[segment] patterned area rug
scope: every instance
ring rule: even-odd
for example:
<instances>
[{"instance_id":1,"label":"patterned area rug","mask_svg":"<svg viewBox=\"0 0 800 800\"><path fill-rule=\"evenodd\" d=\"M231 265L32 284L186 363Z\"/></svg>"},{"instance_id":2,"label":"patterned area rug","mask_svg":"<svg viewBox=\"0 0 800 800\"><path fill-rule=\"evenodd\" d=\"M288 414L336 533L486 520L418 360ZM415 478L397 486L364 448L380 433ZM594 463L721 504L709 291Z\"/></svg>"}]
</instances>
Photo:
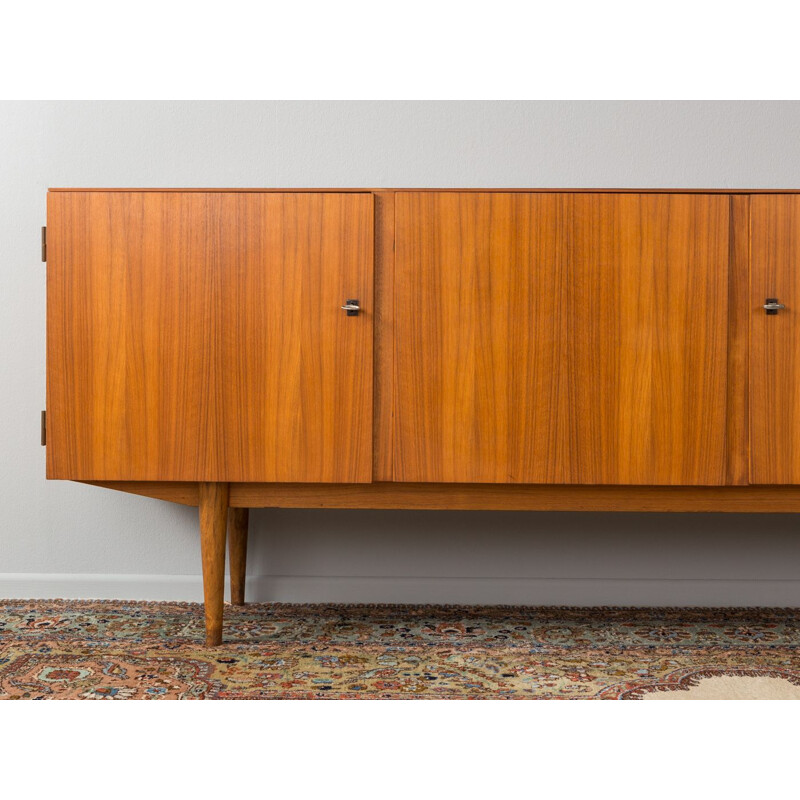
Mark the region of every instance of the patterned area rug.
<instances>
[{"instance_id":1,"label":"patterned area rug","mask_svg":"<svg viewBox=\"0 0 800 800\"><path fill-rule=\"evenodd\" d=\"M0 699L319 699L470 699L641 699L800 698L800 609L650 609L307 605L261 604L225 608L225 644L217 649L204 648L201 604L100 601L0 601Z\"/></svg>"}]
</instances>

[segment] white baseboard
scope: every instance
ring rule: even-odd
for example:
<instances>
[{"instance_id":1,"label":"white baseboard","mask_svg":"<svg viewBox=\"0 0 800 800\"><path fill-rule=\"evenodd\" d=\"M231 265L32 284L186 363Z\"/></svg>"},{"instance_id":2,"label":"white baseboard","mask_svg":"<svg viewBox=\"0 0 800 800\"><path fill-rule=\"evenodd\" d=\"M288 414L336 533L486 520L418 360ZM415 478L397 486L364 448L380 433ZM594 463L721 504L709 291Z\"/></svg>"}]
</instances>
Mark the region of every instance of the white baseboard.
<instances>
[{"instance_id":1,"label":"white baseboard","mask_svg":"<svg viewBox=\"0 0 800 800\"><path fill-rule=\"evenodd\" d=\"M247 600L254 602L407 603L491 604L594 606L761 606L800 607L800 580L694 579L608 579L405 577L253 576L247 580ZM202 601L202 581L200 575L157 575L0 573L0 599L93 599Z\"/></svg>"},{"instance_id":2,"label":"white baseboard","mask_svg":"<svg viewBox=\"0 0 800 800\"><path fill-rule=\"evenodd\" d=\"M7 599L91 599L202 601L203 597L201 576L195 575L83 574L37 573L0 573L0 597ZM226 593L229 588L226 580Z\"/></svg>"}]
</instances>

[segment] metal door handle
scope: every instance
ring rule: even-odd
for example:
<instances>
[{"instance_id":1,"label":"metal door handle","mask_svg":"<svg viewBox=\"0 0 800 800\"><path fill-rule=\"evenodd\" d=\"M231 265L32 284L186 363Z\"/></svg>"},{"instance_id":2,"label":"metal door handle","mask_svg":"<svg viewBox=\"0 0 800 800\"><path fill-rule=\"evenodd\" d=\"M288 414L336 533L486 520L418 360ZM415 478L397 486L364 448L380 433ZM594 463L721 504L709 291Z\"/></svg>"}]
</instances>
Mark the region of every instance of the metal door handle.
<instances>
[{"instance_id":1,"label":"metal door handle","mask_svg":"<svg viewBox=\"0 0 800 800\"><path fill-rule=\"evenodd\" d=\"M785 308L784 304L779 303L777 298L767 298L765 303L762 307L766 310L766 315L777 315L778 311Z\"/></svg>"},{"instance_id":2,"label":"metal door handle","mask_svg":"<svg viewBox=\"0 0 800 800\"><path fill-rule=\"evenodd\" d=\"M345 301L345 305L341 306L341 309L346 311L348 316L357 316L361 309L359 303L358 299L349 299Z\"/></svg>"}]
</instances>

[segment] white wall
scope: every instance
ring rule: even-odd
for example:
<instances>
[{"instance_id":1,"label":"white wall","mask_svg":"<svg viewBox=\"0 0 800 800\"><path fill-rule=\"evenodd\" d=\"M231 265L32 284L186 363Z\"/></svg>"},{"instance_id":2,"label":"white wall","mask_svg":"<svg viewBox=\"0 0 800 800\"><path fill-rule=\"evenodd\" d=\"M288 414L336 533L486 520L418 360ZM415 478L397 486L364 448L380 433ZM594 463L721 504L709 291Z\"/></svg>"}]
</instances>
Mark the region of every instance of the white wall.
<instances>
[{"instance_id":1,"label":"white wall","mask_svg":"<svg viewBox=\"0 0 800 800\"><path fill-rule=\"evenodd\" d=\"M0 107L0 596L41 596L199 599L199 550L195 510L83 485L44 481L44 449L39 446L39 413L45 398L45 266L39 262L39 227L44 223L47 186L400 187L735 187L800 188L800 103L439 103L9 103ZM800 521L792 516L310 511L256 511L251 513L250 598L261 600L657 604L800 604Z\"/></svg>"}]
</instances>

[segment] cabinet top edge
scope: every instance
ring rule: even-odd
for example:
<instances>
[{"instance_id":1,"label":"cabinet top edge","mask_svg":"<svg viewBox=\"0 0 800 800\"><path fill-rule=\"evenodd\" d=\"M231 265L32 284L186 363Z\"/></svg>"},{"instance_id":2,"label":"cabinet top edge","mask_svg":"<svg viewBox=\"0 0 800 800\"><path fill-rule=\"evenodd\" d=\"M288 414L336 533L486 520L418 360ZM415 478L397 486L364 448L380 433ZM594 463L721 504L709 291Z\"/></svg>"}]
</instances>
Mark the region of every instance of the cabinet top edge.
<instances>
[{"instance_id":1,"label":"cabinet top edge","mask_svg":"<svg viewBox=\"0 0 800 800\"><path fill-rule=\"evenodd\" d=\"M656 193L679 194L720 194L724 195L747 194L799 194L800 189L770 189L672 188L518 188L467 187L421 188L408 187L398 188L340 188L336 187L318 188L291 187L279 188L226 188L172 187L168 188L118 187L50 187L48 192L142 192L267 193L388 193L411 192L475 192L540 193L630 193L641 194Z\"/></svg>"}]
</instances>

